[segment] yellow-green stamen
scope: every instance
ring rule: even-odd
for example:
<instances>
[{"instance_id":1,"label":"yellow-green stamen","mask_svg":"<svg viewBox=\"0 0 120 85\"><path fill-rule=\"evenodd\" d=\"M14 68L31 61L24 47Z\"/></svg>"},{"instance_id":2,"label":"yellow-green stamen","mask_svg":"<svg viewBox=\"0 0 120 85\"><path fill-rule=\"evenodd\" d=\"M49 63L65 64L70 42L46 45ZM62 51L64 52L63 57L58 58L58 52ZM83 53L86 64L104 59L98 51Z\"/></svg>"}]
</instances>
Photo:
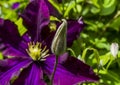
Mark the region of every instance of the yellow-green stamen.
<instances>
[{"instance_id":1,"label":"yellow-green stamen","mask_svg":"<svg viewBox=\"0 0 120 85\"><path fill-rule=\"evenodd\" d=\"M28 44L28 49L26 49L27 52L32 59L36 61L37 60L39 60L44 61L45 59L49 54L48 55L49 50L45 48L48 48L45 46L42 50L42 44L38 42L34 43L35 42L31 42L29 43Z\"/></svg>"}]
</instances>

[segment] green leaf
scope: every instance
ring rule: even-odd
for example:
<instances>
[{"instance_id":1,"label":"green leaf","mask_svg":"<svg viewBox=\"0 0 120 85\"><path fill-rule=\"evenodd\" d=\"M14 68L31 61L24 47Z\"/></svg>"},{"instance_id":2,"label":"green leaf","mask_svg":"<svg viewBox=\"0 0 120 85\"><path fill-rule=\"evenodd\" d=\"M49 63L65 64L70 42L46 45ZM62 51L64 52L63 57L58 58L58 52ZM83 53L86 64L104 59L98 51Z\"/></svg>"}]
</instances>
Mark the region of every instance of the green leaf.
<instances>
[{"instance_id":1,"label":"green leaf","mask_svg":"<svg viewBox=\"0 0 120 85\"><path fill-rule=\"evenodd\" d=\"M27 31L25 27L23 26L22 21L23 21L22 18L19 18L19 20L15 22L17 24L20 35L22 35Z\"/></svg>"},{"instance_id":2,"label":"green leaf","mask_svg":"<svg viewBox=\"0 0 120 85\"><path fill-rule=\"evenodd\" d=\"M118 78L120 78L118 74L114 72L109 70L108 72L107 70L107 75L112 79L113 79L118 82L120 82L120 79Z\"/></svg>"},{"instance_id":3,"label":"green leaf","mask_svg":"<svg viewBox=\"0 0 120 85\"><path fill-rule=\"evenodd\" d=\"M115 83L120 83L120 81L118 80L120 80L119 76L116 72L112 71L108 70L110 71L103 69L105 70L100 70L99 73L101 75L101 79L102 81L101 82L106 84L104 85L116 85L113 83L117 82Z\"/></svg>"},{"instance_id":4,"label":"green leaf","mask_svg":"<svg viewBox=\"0 0 120 85\"><path fill-rule=\"evenodd\" d=\"M75 8L75 1L71 1L68 6L64 14L64 18L65 17L68 15L69 15L69 14L71 10L71 9Z\"/></svg>"},{"instance_id":5,"label":"green leaf","mask_svg":"<svg viewBox=\"0 0 120 85\"><path fill-rule=\"evenodd\" d=\"M100 15L104 15L104 16L112 14L115 10L116 6L116 0L104 0L103 4L102 2L101 5L101 10Z\"/></svg>"},{"instance_id":6,"label":"green leaf","mask_svg":"<svg viewBox=\"0 0 120 85\"><path fill-rule=\"evenodd\" d=\"M100 64L103 66L107 64L110 59L110 54L111 56L110 52L104 55L100 56Z\"/></svg>"},{"instance_id":7,"label":"green leaf","mask_svg":"<svg viewBox=\"0 0 120 85\"><path fill-rule=\"evenodd\" d=\"M62 14L62 10L60 4L57 3L53 0L49 0L49 1L59 12L60 13Z\"/></svg>"},{"instance_id":8,"label":"green leaf","mask_svg":"<svg viewBox=\"0 0 120 85\"><path fill-rule=\"evenodd\" d=\"M3 59L3 56L1 52L0 53L0 60Z\"/></svg>"},{"instance_id":9,"label":"green leaf","mask_svg":"<svg viewBox=\"0 0 120 85\"><path fill-rule=\"evenodd\" d=\"M100 12L100 8L98 8L94 6L91 8L91 12L94 14L96 14Z\"/></svg>"},{"instance_id":10,"label":"green leaf","mask_svg":"<svg viewBox=\"0 0 120 85\"><path fill-rule=\"evenodd\" d=\"M83 51L82 56L82 58L85 62L85 56L86 58L87 51L92 50L94 53L94 59L96 59L98 66L100 62L99 55L99 54L97 50L93 48L87 48Z\"/></svg>"},{"instance_id":11,"label":"green leaf","mask_svg":"<svg viewBox=\"0 0 120 85\"><path fill-rule=\"evenodd\" d=\"M109 26L117 31L119 31L120 29L119 30L120 26L120 16L116 18L115 19Z\"/></svg>"},{"instance_id":12,"label":"green leaf","mask_svg":"<svg viewBox=\"0 0 120 85\"><path fill-rule=\"evenodd\" d=\"M100 8L100 5L98 4L98 0L92 0L93 4L98 8Z\"/></svg>"},{"instance_id":13,"label":"green leaf","mask_svg":"<svg viewBox=\"0 0 120 85\"><path fill-rule=\"evenodd\" d=\"M118 53L118 57L120 58L120 50Z\"/></svg>"}]
</instances>

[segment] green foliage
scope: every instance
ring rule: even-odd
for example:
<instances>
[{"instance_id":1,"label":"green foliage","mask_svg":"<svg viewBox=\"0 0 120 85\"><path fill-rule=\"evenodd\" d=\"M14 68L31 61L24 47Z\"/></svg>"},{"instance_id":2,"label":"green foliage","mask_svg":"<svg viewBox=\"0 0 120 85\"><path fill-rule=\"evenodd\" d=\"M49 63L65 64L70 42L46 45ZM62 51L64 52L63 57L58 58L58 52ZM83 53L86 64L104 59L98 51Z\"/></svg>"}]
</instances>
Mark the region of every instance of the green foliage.
<instances>
[{"instance_id":1,"label":"green foliage","mask_svg":"<svg viewBox=\"0 0 120 85\"><path fill-rule=\"evenodd\" d=\"M74 42L72 48L68 48L68 50L71 54L72 55L77 57L77 58L82 60L93 67L96 72L100 77L101 78L99 82L97 83L85 83L82 85L120 85L120 72L119 74L120 68L120 52L119 52L117 57L113 57L111 53L110 52L110 45L112 42L116 42L120 45L119 37L120 31L120 23L119 25L120 19L120 4L119 6L120 1L118 0L68 0L63 0L63 3L58 4L58 3L53 0L49 0L54 2L53 4L57 6L61 12L60 12L63 16L64 18L69 19L77 19L82 16L84 21L86 25L84 29L79 38L75 41Z\"/></svg>"},{"instance_id":2,"label":"green foliage","mask_svg":"<svg viewBox=\"0 0 120 85\"><path fill-rule=\"evenodd\" d=\"M18 28L20 35L22 35L27 31L23 25L22 22L23 21L22 18L20 18L16 21L16 26L17 24Z\"/></svg>"},{"instance_id":3,"label":"green foliage","mask_svg":"<svg viewBox=\"0 0 120 85\"><path fill-rule=\"evenodd\" d=\"M2 53L0 53L0 60L3 59Z\"/></svg>"},{"instance_id":4,"label":"green foliage","mask_svg":"<svg viewBox=\"0 0 120 85\"><path fill-rule=\"evenodd\" d=\"M15 21L17 19L18 15L23 9L26 5L26 3L27 5L29 0L0 0L0 17L5 19L9 19ZM12 9L12 5L16 2L19 2L20 4L20 6L16 9Z\"/></svg>"}]
</instances>

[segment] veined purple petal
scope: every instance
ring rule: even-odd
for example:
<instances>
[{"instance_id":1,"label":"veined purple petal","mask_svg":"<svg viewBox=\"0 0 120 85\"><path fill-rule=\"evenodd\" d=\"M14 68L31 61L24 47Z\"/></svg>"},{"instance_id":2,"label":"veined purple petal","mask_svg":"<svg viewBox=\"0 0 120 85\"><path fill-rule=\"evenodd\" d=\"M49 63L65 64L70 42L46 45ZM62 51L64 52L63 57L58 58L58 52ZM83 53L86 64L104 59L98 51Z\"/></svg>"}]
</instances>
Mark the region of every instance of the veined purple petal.
<instances>
[{"instance_id":1,"label":"veined purple petal","mask_svg":"<svg viewBox=\"0 0 120 85\"><path fill-rule=\"evenodd\" d=\"M42 30L44 26L48 25L49 21L49 11L47 6L45 2L43 1L45 0L35 0L31 2L30 1L30 5L29 3L28 5L21 15L21 16L23 19L23 24L27 27L28 31L31 36L32 40L34 40L38 41L38 39L42 39L39 37L41 37L40 32L41 34L41 30Z\"/></svg>"},{"instance_id":2,"label":"veined purple petal","mask_svg":"<svg viewBox=\"0 0 120 85\"><path fill-rule=\"evenodd\" d=\"M13 2L12 9L17 9L19 7L20 3L19 2L15 2L14 4Z\"/></svg>"},{"instance_id":3,"label":"veined purple petal","mask_svg":"<svg viewBox=\"0 0 120 85\"><path fill-rule=\"evenodd\" d=\"M20 49L22 52L23 53L26 55L28 55L28 52L27 54L26 49L28 49L28 43L31 42L31 38L28 34L27 32L22 35L22 40L20 44L19 45Z\"/></svg>"},{"instance_id":4,"label":"veined purple petal","mask_svg":"<svg viewBox=\"0 0 120 85\"><path fill-rule=\"evenodd\" d=\"M62 15L58 12L58 10L54 7L53 6L49 1L50 0L44 0L46 3L48 7L50 15L57 17L57 18L61 18ZM30 2L34 1L36 0L30 0Z\"/></svg>"},{"instance_id":5,"label":"veined purple petal","mask_svg":"<svg viewBox=\"0 0 120 85\"><path fill-rule=\"evenodd\" d=\"M84 81L94 82L99 80L99 77L95 74L90 66L75 58L70 56L65 55L61 55L63 56L59 57L59 61L56 72L54 76L54 85L73 85L79 83L86 82ZM45 61L46 67L44 67L45 73L50 77L53 70L53 67L54 63L53 63L55 60L55 56L49 56L51 57L47 57L49 58ZM63 58L65 59L62 59ZM60 60L61 59L63 60Z\"/></svg>"},{"instance_id":6,"label":"veined purple petal","mask_svg":"<svg viewBox=\"0 0 120 85\"><path fill-rule=\"evenodd\" d=\"M29 36L27 32L22 35L22 40L23 38L24 42L29 43L31 41L31 37Z\"/></svg>"},{"instance_id":7,"label":"veined purple petal","mask_svg":"<svg viewBox=\"0 0 120 85\"><path fill-rule=\"evenodd\" d=\"M4 46L6 47L4 51L2 51L2 54L7 57L27 57L29 56L25 56L27 55L22 52L18 50L17 50L14 48L10 46L6 46L8 47ZM0 45L0 47L1 47L1 46Z\"/></svg>"},{"instance_id":8,"label":"veined purple petal","mask_svg":"<svg viewBox=\"0 0 120 85\"><path fill-rule=\"evenodd\" d=\"M0 24L0 38L4 43L8 43L12 45L13 47L17 47L19 43L21 40L21 38L16 25L12 22L8 20L5 20L1 19Z\"/></svg>"},{"instance_id":9,"label":"veined purple petal","mask_svg":"<svg viewBox=\"0 0 120 85\"><path fill-rule=\"evenodd\" d=\"M0 51L2 51L3 55L8 56L17 56L15 57L20 56L24 56L26 53L25 49L27 48L27 42L24 35L22 38L19 33L16 25L12 22L8 20L6 20L0 19Z\"/></svg>"},{"instance_id":10,"label":"veined purple petal","mask_svg":"<svg viewBox=\"0 0 120 85\"><path fill-rule=\"evenodd\" d=\"M44 0L46 3L48 7L50 15L57 17L59 19L60 19L62 15L58 12L58 10L54 7L53 6L48 0Z\"/></svg>"},{"instance_id":11,"label":"veined purple petal","mask_svg":"<svg viewBox=\"0 0 120 85\"><path fill-rule=\"evenodd\" d=\"M80 33L83 29L84 28L84 24L81 18L78 20L68 20L68 24L67 37L67 45L70 46L72 45L73 41L77 39L79 37Z\"/></svg>"},{"instance_id":12,"label":"veined purple petal","mask_svg":"<svg viewBox=\"0 0 120 85\"><path fill-rule=\"evenodd\" d=\"M32 63L28 68L24 69L18 78L19 79L16 79L14 83L11 85L46 85L46 84L43 79L43 72L41 68L39 67L34 63Z\"/></svg>"},{"instance_id":13,"label":"veined purple petal","mask_svg":"<svg viewBox=\"0 0 120 85\"><path fill-rule=\"evenodd\" d=\"M21 68L25 68L29 66L32 61L30 60L32 59L24 58L9 58L11 59L0 60L0 85L9 85L10 81L13 77L17 77L19 75Z\"/></svg>"},{"instance_id":14,"label":"veined purple petal","mask_svg":"<svg viewBox=\"0 0 120 85\"><path fill-rule=\"evenodd\" d=\"M42 42L42 44L46 45L49 50L51 48L51 44L54 36L55 34L55 32L50 32L50 31L49 27L45 27L42 31L41 33L42 37L41 36Z\"/></svg>"}]
</instances>

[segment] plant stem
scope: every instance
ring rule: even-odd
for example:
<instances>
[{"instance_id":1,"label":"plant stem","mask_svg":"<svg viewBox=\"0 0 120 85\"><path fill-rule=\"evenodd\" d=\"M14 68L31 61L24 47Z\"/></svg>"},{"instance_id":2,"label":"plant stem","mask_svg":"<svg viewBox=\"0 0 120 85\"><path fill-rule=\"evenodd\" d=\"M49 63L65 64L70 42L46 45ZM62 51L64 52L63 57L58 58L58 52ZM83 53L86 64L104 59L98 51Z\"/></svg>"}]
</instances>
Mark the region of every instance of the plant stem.
<instances>
[{"instance_id":1,"label":"plant stem","mask_svg":"<svg viewBox=\"0 0 120 85\"><path fill-rule=\"evenodd\" d=\"M53 85L54 76L57 68L58 60L58 56L56 56L56 58L54 66L53 72L51 76L51 80L50 85Z\"/></svg>"},{"instance_id":2,"label":"plant stem","mask_svg":"<svg viewBox=\"0 0 120 85\"><path fill-rule=\"evenodd\" d=\"M107 68L107 71L110 66L113 60L112 56L110 56L110 60L108 64L107 65L106 70Z\"/></svg>"}]
</instances>

